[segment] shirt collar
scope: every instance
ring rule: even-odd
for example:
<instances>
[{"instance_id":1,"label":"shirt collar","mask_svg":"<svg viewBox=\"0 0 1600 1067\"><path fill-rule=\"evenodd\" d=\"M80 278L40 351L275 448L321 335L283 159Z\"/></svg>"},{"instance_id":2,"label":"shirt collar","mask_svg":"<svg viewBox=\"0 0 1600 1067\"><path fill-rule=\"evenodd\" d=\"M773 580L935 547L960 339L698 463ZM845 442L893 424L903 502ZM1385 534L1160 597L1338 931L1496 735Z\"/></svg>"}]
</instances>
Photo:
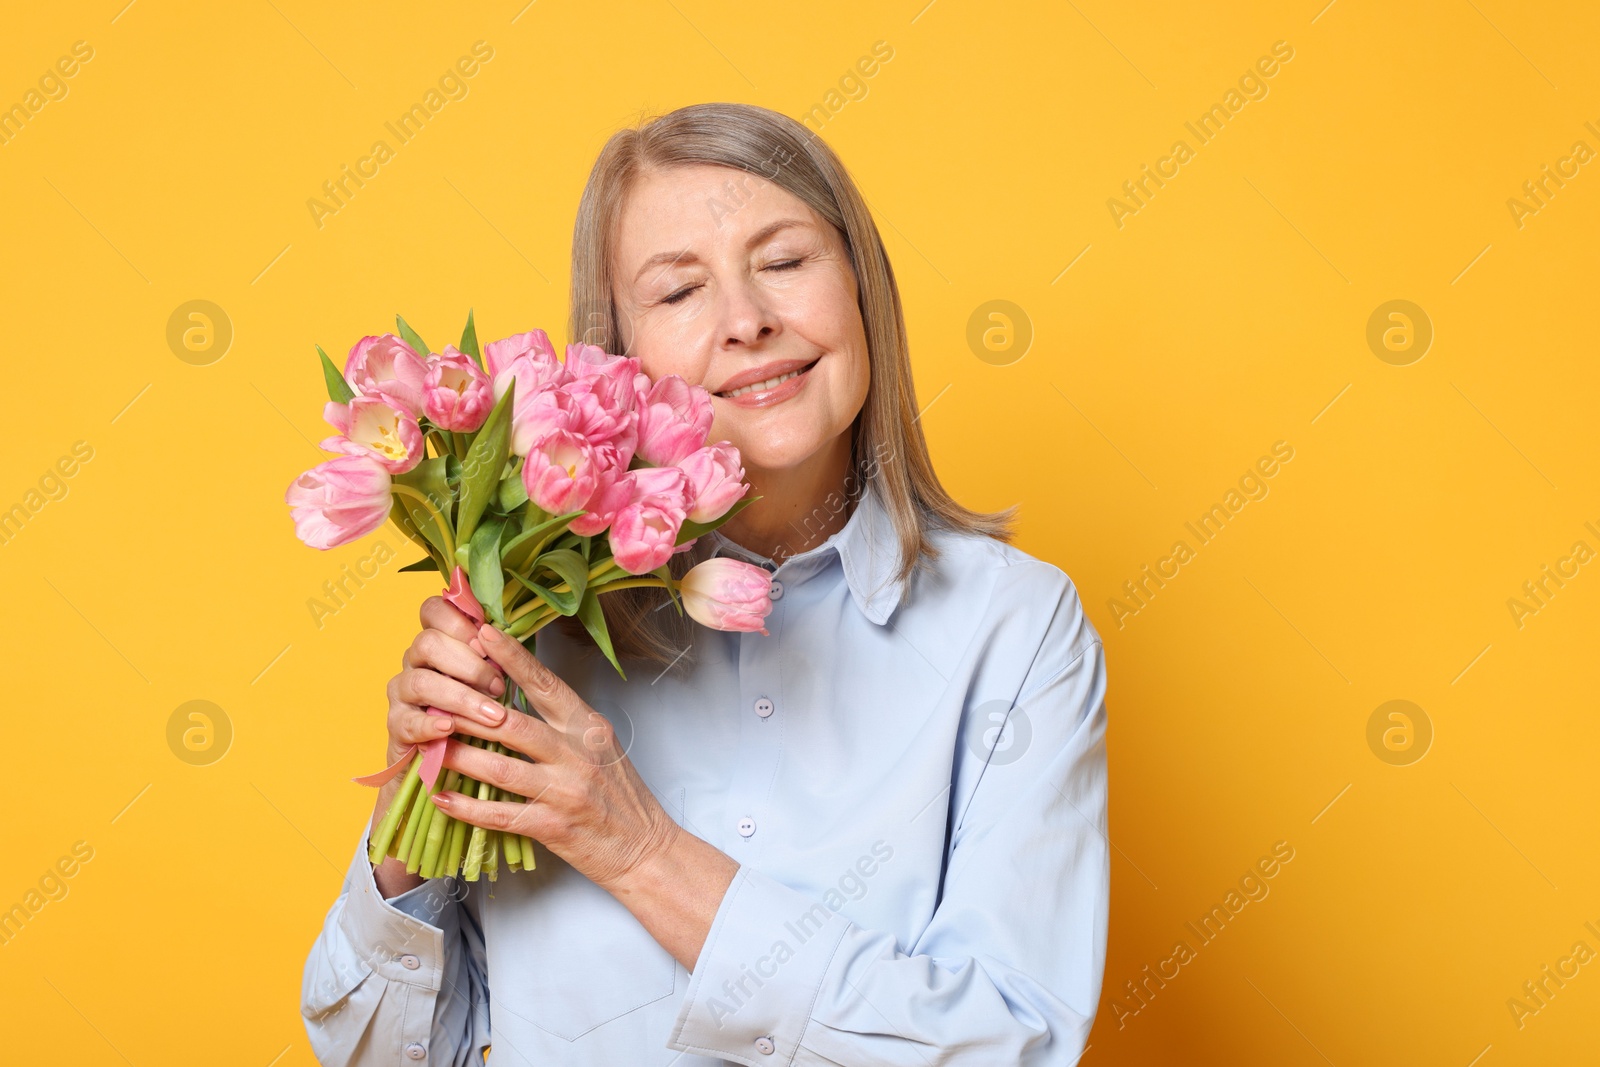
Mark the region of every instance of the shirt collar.
<instances>
[{"instance_id":1,"label":"shirt collar","mask_svg":"<svg viewBox=\"0 0 1600 1067\"><path fill-rule=\"evenodd\" d=\"M780 579L799 581L823 569L831 555L838 555L848 588L859 610L874 624L883 625L900 603L904 586L897 578L900 560L900 546L897 532L875 486L870 480L845 525L821 544L788 557L781 565L726 538L718 529L706 536L713 546L712 556L734 556L763 567Z\"/></svg>"}]
</instances>

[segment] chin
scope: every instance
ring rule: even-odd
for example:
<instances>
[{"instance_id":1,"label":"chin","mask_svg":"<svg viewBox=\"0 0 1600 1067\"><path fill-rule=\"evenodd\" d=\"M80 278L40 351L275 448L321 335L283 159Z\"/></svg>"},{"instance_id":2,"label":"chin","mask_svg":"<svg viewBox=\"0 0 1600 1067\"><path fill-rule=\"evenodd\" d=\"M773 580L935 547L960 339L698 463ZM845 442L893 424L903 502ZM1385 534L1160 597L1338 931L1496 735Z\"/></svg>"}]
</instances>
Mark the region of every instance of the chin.
<instances>
[{"instance_id":1,"label":"chin","mask_svg":"<svg viewBox=\"0 0 1600 1067\"><path fill-rule=\"evenodd\" d=\"M725 414L720 411L711 432L711 440L728 439L739 449L743 463L748 469L779 470L798 467L828 445L834 435L822 431L828 420L820 413L797 407L786 410L755 410L733 409Z\"/></svg>"},{"instance_id":2,"label":"chin","mask_svg":"<svg viewBox=\"0 0 1600 1067\"><path fill-rule=\"evenodd\" d=\"M751 440L746 436L747 444L742 444L735 438L734 443L739 449L742 463L747 470L780 471L799 467L822 447L823 442L812 442L796 443L767 440Z\"/></svg>"}]
</instances>

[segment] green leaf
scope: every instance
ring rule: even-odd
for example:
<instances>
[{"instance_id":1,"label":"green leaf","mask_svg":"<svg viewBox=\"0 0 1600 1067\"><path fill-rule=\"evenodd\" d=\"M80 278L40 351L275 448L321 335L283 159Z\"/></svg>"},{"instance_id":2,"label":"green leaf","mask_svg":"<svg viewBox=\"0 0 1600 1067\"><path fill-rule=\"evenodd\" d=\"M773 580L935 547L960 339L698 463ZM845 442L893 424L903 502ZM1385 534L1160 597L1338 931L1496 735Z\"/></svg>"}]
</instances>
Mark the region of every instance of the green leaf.
<instances>
[{"instance_id":1,"label":"green leaf","mask_svg":"<svg viewBox=\"0 0 1600 1067\"><path fill-rule=\"evenodd\" d=\"M530 503L523 516L523 531L526 532L542 525L549 520L550 515L536 504Z\"/></svg>"},{"instance_id":2,"label":"green leaf","mask_svg":"<svg viewBox=\"0 0 1600 1067\"><path fill-rule=\"evenodd\" d=\"M620 567L613 561L608 559L606 568L595 573L588 584L592 588L596 588L614 581L634 578L639 576L630 573ZM595 568L596 564L591 566L591 572Z\"/></svg>"},{"instance_id":3,"label":"green leaf","mask_svg":"<svg viewBox=\"0 0 1600 1067\"><path fill-rule=\"evenodd\" d=\"M587 587L588 563L572 550L556 550L540 556L531 571L535 574L547 569L570 588L562 591L553 585L537 582L514 571L514 577L559 614L569 616L576 612Z\"/></svg>"},{"instance_id":4,"label":"green leaf","mask_svg":"<svg viewBox=\"0 0 1600 1067\"><path fill-rule=\"evenodd\" d=\"M467 570L473 591L492 621L502 628L506 626L502 602L504 587L504 578L500 563L499 540L506 522L504 516L491 516L476 528L469 544L469 558Z\"/></svg>"},{"instance_id":5,"label":"green leaf","mask_svg":"<svg viewBox=\"0 0 1600 1067\"><path fill-rule=\"evenodd\" d=\"M651 573L662 579L669 597L681 617L683 613L683 608L676 588L676 584L670 570L670 562L654 569Z\"/></svg>"},{"instance_id":6,"label":"green leaf","mask_svg":"<svg viewBox=\"0 0 1600 1067\"><path fill-rule=\"evenodd\" d=\"M551 517L517 535L507 542L502 549L502 564L505 569L517 573L531 572L530 563L542 552L549 541L565 530L567 523L583 513L576 511L562 515Z\"/></svg>"},{"instance_id":7,"label":"green leaf","mask_svg":"<svg viewBox=\"0 0 1600 1067\"><path fill-rule=\"evenodd\" d=\"M578 606L576 614L596 644L621 677L626 681L626 675L616 657L598 596L593 589L587 589Z\"/></svg>"},{"instance_id":8,"label":"green leaf","mask_svg":"<svg viewBox=\"0 0 1600 1067\"><path fill-rule=\"evenodd\" d=\"M426 496L438 510L446 523L450 523L454 496L447 478L447 457L440 456L423 461L410 471L392 476L395 482L412 488ZM392 518L398 513L411 523L420 536L420 541L400 518L394 520L423 546L437 552L441 561L445 559L446 539L430 512L413 497L395 494L395 507L391 511ZM453 568L449 566L442 568L443 573L449 574Z\"/></svg>"},{"instance_id":9,"label":"green leaf","mask_svg":"<svg viewBox=\"0 0 1600 1067\"><path fill-rule=\"evenodd\" d=\"M476 333L473 311L469 309L469 316L462 334L459 350L471 356L478 364L482 368L486 369Z\"/></svg>"},{"instance_id":10,"label":"green leaf","mask_svg":"<svg viewBox=\"0 0 1600 1067\"><path fill-rule=\"evenodd\" d=\"M456 520L458 546L469 542L491 498L496 494L509 451L512 407L516 383L512 381L474 438L462 465L459 508Z\"/></svg>"},{"instance_id":11,"label":"green leaf","mask_svg":"<svg viewBox=\"0 0 1600 1067\"><path fill-rule=\"evenodd\" d=\"M431 351L424 340L415 332L403 318L397 315L396 320L398 331L402 339L420 356L427 356Z\"/></svg>"},{"instance_id":12,"label":"green leaf","mask_svg":"<svg viewBox=\"0 0 1600 1067\"><path fill-rule=\"evenodd\" d=\"M443 550L434 546L411 519L407 509L417 503L410 498L393 495L389 519L405 533L408 538L429 553L428 563L443 569Z\"/></svg>"},{"instance_id":13,"label":"green leaf","mask_svg":"<svg viewBox=\"0 0 1600 1067\"><path fill-rule=\"evenodd\" d=\"M502 512L509 514L529 500L526 488L521 476L519 465L514 465L509 475L499 482L496 503Z\"/></svg>"},{"instance_id":14,"label":"green leaf","mask_svg":"<svg viewBox=\"0 0 1600 1067\"><path fill-rule=\"evenodd\" d=\"M760 498L747 496L734 504L724 515L710 523L698 523L686 520L681 527L675 545L682 545L720 527L746 507Z\"/></svg>"},{"instance_id":15,"label":"green leaf","mask_svg":"<svg viewBox=\"0 0 1600 1067\"><path fill-rule=\"evenodd\" d=\"M562 616L569 616L574 614L579 606L580 596L569 591L559 591L519 574L511 575L522 585L531 591L543 602Z\"/></svg>"},{"instance_id":16,"label":"green leaf","mask_svg":"<svg viewBox=\"0 0 1600 1067\"><path fill-rule=\"evenodd\" d=\"M416 572L441 569L439 559L431 555L400 568L398 572Z\"/></svg>"},{"instance_id":17,"label":"green leaf","mask_svg":"<svg viewBox=\"0 0 1600 1067\"><path fill-rule=\"evenodd\" d=\"M320 346L314 346L320 358L329 397L334 403L347 404L353 398L354 392L337 367Z\"/></svg>"},{"instance_id":18,"label":"green leaf","mask_svg":"<svg viewBox=\"0 0 1600 1067\"><path fill-rule=\"evenodd\" d=\"M585 558L570 550L555 550L543 554L535 560L532 573L536 574L542 569L548 569L562 579L572 590L575 594L581 596L587 585L589 566Z\"/></svg>"}]
</instances>

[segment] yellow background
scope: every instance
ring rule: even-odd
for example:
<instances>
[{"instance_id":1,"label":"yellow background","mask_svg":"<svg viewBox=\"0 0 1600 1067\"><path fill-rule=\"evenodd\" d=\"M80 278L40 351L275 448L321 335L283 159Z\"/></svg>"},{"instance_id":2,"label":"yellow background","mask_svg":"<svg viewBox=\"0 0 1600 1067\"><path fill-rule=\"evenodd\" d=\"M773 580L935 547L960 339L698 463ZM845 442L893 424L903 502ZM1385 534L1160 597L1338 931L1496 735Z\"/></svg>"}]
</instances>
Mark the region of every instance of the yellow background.
<instances>
[{"instance_id":1,"label":"yellow background","mask_svg":"<svg viewBox=\"0 0 1600 1067\"><path fill-rule=\"evenodd\" d=\"M95 454L0 552L10 744L0 908L19 902L78 840L94 855L0 954L6 1062L310 1064L297 1007L301 969L372 799L347 779L382 760L383 691L436 580L393 572L412 557L392 529L323 555L296 542L281 495L326 433L313 341L338 354L400 312L438 346L475 306L483 337L563 324L571 219L588 166L607 134L642 111L728 98L804 114L880 39L895 53L823 127L877 212L906 300L923 421L943 477L970 506L1022 505L1021 546L1070 573L1108 647L1114 877L1106 993L1084 1064L1544 1064L1592 1059L1600 1016L1600 963L1589 963L1519 1029L1505 1003L1600 926L1595 715L1600 564L1589 563L1519 629L1506 602L1581 539L1600 550L1595 321L1600 164L1591 162L1520 229L1505 202L1600 124L1600 11L1588 3L1521 5L1504 0L1186 4L825 3L791 11L703 0L377 5L107 1L9 10L0 44L0 104L18 100L80 39L95 55L0 153L0 280L10 385L0 507L19 502L78 440ZM1296 450L1269 487L1120 629L1108 603L1280 439ZM338 214L316 227L305 204L480 39L495 56ZM1280 39L1295 57L1120 230L1105 202L1156 159ZM1269 887L1120 1029L1110 1001L1175 943L1278 840L1296 850ZM223 307L235 331L230 351L208 366L181 362L165 341L169 315L193 298ZM1368 716L1394 698L1415 702L1433 725L1432 749L1408 767L1382 762L1366 742ZM1392 298L1424 308L1436 335L1421 361L1394 367L1367 347L1367 318ZM197 698L224 709L232 748L208 767L181 762L166 739L173 710ZM979 360L965 338L973 309L998 298L1023 308L1035 336L1022 359ZM319 629L306 602L380 540L400 555Z\"/></svg>"}]
</instances>

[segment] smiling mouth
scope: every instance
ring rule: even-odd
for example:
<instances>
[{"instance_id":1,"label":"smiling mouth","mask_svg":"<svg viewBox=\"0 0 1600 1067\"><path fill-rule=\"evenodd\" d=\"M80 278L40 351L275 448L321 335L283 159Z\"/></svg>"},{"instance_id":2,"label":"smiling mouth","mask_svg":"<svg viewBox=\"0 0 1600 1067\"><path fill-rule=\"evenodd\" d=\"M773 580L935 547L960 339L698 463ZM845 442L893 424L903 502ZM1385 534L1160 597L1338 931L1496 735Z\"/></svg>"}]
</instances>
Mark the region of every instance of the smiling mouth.
<instances>
[{"instance_id":1,"label":"smiling mouth","mask_svg":"<svg viewBox=\"0 0 1600 1067\"><path fill-rule=\"evenodd\" d=\"M712 394L721 398L730 399L753 393L767 391L775 388L785 382L807 372L815 366L818 361L814 360L804 366L779 376L732 390Z\"/></svg>"}]
</instances>

